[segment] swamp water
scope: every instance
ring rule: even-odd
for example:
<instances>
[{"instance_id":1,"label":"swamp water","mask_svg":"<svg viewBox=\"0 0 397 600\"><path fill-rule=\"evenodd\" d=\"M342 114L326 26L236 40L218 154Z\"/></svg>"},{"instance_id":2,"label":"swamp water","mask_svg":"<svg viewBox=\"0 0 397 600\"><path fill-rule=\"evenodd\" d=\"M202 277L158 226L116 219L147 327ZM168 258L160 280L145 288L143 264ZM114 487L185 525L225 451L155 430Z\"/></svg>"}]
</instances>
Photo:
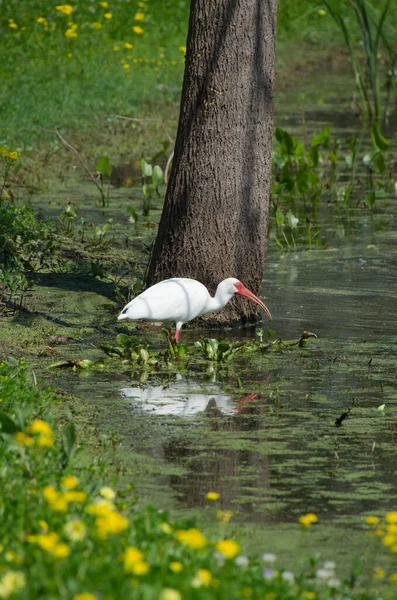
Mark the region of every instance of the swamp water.
<instances>
[{"instance_id":1,"label":"swamp water","mask_svg":"<svg viewBox=\"0 0 397 600\"><path fill-rule=\"evenodd\" d=\"M270 352L240 355L225 366L203 361L203 366L149 374L142 386L139 373L119 363L119 370L82 373L43 371L55 358L40 360L40 372L77 398L81 408L94 409L97 438L114 440L114 465L126 483L132 483L141 500L177 514L201 513L204 522L215 524L214 512L205 499L206 491L220 492L219 508L234 512L230 526L251 552L275 552L287 564L317 548L325 559L337 559L341 566L348 566L353 555L362 554L364 516L397 509L396 445L397 383L396 287L397 279L397 211L392 197L379 204L373 215L362 208L338 214L329 211L320 225L326 245L310 251L306 247L280 253L270 242L262 293L273 315L272 328L282 340L298 340L305 329L318 335L303 346L281 347ZM136 324L117 324L118 307L109 297L110 285L86 281L68 284L65 275L38 279L42 294L50 295L53 306L51 321L64 329L80 330L80 342L57 348L57 358L98 358L103 355L91 346L106 341L112 343L117 332L136 334ZM299 515L315 511L320 522L306 534L296 525ZM220 333L191 329L182 332L182 341L190 346L203 335L216 337ZM164 347L164 341L150 329L137 332L142 340ZM256 336L253 329L221 332L226 338L237 339ZM113 200L106 216L120 222L121 207ZM268 322L262 321L265 340ZM74 301L63 302L67 293Z\"/></svg>"}]
</instances>

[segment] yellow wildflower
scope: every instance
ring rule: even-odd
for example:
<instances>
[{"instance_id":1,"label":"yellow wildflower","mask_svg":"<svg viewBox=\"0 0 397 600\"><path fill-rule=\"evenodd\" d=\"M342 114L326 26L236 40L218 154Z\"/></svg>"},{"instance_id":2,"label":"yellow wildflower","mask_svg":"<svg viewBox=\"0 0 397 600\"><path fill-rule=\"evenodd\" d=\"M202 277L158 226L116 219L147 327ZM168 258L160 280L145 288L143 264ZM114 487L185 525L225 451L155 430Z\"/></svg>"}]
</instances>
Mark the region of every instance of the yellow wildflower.
<instances>
[{"instance_id":1,"label":"yellow wildflower","mask_svg":"<svg viewBox=\"0 0 397 600\"><path fill-rule=\"evenodd\" d=\"M196 528L192 528L187 530L178 530L176 533L176 537L180 542L185 544L189 546L190 548L195 549L201 549L205 547L207 543L207 540L203 534Z\"/></svg>"},{"instance_id":2,"label":"yellow wildflower","mask_svg":"<svg viewBox=\"0 0 397 600\"><path fill-rule=\"evenodd\" d=\"M303 591L302 593L301 591L301 596L305 598L307 598L307 600L315 600L316 598L316 593L312 591Z\"/></svg>"},{"instance_id":3,"label":"yellow wildflower","mask_svg":"<svg viewBox=\"0 0 397 600\"><path fill-rule=\"evenodd\" d=\"M133 26L132 29L137 35L141 35L144 34L144 29L142 27L138 25L139 26Z\"/></svg>"},{"instance_id":4,"label":"yellow wildflower","mask_svg":"<svg viewBox=\"0 0 397 600\"><path fill-rule=\"evenodd\" d=\"M308 513L299 517L299 523L305 527L306 528L310 527L310 525L317 522L318 521L318 517L313 513Z\"/></svg>"},{"instance_id":5,"label":"yellow wildflower","mask_svg":"<svg viewBox=\"0 0 397 600\"><path fill-rule=\"evenodd\" d=\"M179 48L179 52L180 51L185 54L186 52L186 46L179 46L178 50Z\"/></svg>"},{"instance_id":6,"label":"yellow wildflower","mask_svg":"<svg viewBox=\"0 0 397 600\"><path fill-rule=\"evenodd\" d=\"M77 31L78 24L70 23L69 24L69 29L66 30L64 36L69 39L73 39L78 37Z\"/></svg>"},{"instance_id":7,"label":"yellow wildflower","mask_svg":"<svg viewBox=\"0 0 397 600\"><path fill-rule=\"evenodd\" d=\"M117 52L118 51L120 50L120 46L116 45L114 46L113 47L113 51Z\"/></svg>"},{"instance_id":8,"label":"yellow wildflower","mask_svg":"<svg viewBox=\"0 0 397 600\"><path fill-rule=\"evenodd\" d=\"M18 29L18 25L15 23L14 19L9 19L9 27L13 29Z\"/></svg>"},{"instance_id":9,"label":"yellow wildflower","mask_svg":"<svg viewBox=\"0 0 397 600\"><path fill-rule=\"evenodd\" d=\"M396 583L397 581L397 573L391 573L389 577L389 580L392 582Z\"/></svg>"},{"instance_id":10,"label":"yellow wildflower","mask_svg":"<svg viewBox=\"0 0 397 600\"><path fill-rule=\"evenodd\" d=\"M397 523L397 511L392 511L394 512L388 512L386 515L386 519L387 523L392 524Z\"/></svg>"},{"instance_id":11,"label":"yellow wildflower","mask_svg":"<svg viewBox=\"0 0 397 600\"><path fill-rule=\"evenodd\" d=\"M318 13L319 16L326 16L327 12L323 9L318 9L317 13Z\"/></svg>"},{"instance_id":12,"label":"yellow wildflower","mask_svg":"<svg viewBox=\"0 0 397 600\"><path fill-rule=\"evenodd\" d=\"M144 557L142 552L138 549L134 547L127 547L124 554L124 568L126 572L132 572L132 567L136 564L142 562Z\"/></svg>"},{"instance_id":13,"label":"yellow wildflower","mask_svg":"<svg viewBox=\"0 0 397 600\"><path fill-rule=\"evenodd\" d=\"M49 528L49 527L47 522L43 520L39 520L38 523L41 529L45 532L47 532Z\"/></svg>"},{"instance_id":14,"label":"yellow wildflower","mask_svg":"<svg viewBox=\"0 0 397 600\"><path fill-rule=\"evenodd\" d=\"M134 17L134 20L137 21L143 21L145 18L145 14L142 12L137 12Z\"/></svg>"},{"instance_id":15,"label":"yellow wildflower","mask_svg":"<svg viewBox=\"0 0 397 600\"><path fill-rule=\"evenodd\" d=\"M85 509L87 513L99 516L107 516L111 512L115 510L115 506L112 502L105 499L98 499L95 503L88 505Z\"/></svg>"},{"instance_id":16,"label":"yellow wildflower","mask_svg":"<svg viewBox=\"0 0 397 600\"><path fill-rule=\"evenodd\" d=\"M71 551L69 546L65 543L61 543L56 545L52 551L52 555L56 558L61 558L59 559L65 558L69 555Z\"/></svg>"},{"instance_id":17,"label":"yellow wildflower","mask_svg":"<svg viewBox=\"0 0 397 600\"><path fill-rule=\"evenodd\" d=\"M122 532L129 527L129 520L125 517L121 515L116 511L112 511L105 517L98 517L96 520L97 532L98 536L102 539L107 539L110 534L118 534Z\"/></svg>"},{"instance_id":18,"label":"yellow wildflower","mask_svg":"<svg viewBox=\"0 0 397 600\"><path fill-rule=\"evenodd\" d=\"M177 561L174 561L170 563L170 568L173 572L177 573L183 570L183 565L181 562Z\"/></svg>"},{"instance_id":19,"label":"yellow wildflower","mask_svg":"<svg viewBox=\"0 0 397 600\"><path fill-rule=\"evenodd\" d=\"M105 486L100 489L100 495L104 498L108 500L112 500L116 497L116 493L112 488L108 486Z\"/></svg>"},{"instance_id":20,"label":"yellow wildflower","mask_svg":"<svg viewBox=\"0 0 397 600\"><path fill-rule=\"evenodd\" d=\"M54 487L48 485L43 488L42 493L43 496L49 503L53 501L58 497L58 493Z\"/></svg>"},{"instance_id":21,"label":"yellow wildflower","mask_svg":"<svg viewBox=\"0 0 397 600\"><path fill-rule=\"evenodd\" d=\"M18 153L19 152L13 151L8 153L8 158L12 160L17 160L19 156Z\"/></svg>"},{"instance_id":22,"label":"yellow wildflower","mask_svg":"<svg viewBox=\"0 0 397 600\"><path fill-rule=\"evenodd\" d=\"M36 543L44 550L50 552L54 549L57 544L59 539L59 535L54 532L50 532L46 533L37 535Z\"/></svg>"},{"instance_id":23,"label":"yellow wildflower","mask_svg":"<svg viewBox=\"0 0 397 600\"><path fill-rule=\"evenodd\" d=\"M70 490L65 492L60 496L68 503L75 502L79 503L83 503L87 500L87 496L86 492L82 491L72 490Z\"/></svg>"},{"instance_id":24,"label":"yellow wildflower","mask_svg":"<svg viewBox=\"0 0 397 600\"><path fill-rule=\"evenodd\" d=\"M240 545L233 540L229 540L225 539L227 540L222 540L217 543L216 546L217 551L223 554L227 559L231 559L235 557L239 553L240 549Z\"/></svg>"},{"instance_id":25,"label":"yellow wildflower","mask_svg":"<svg viewBox=\"0 0 397 600\"><path fill-rule=\"evenodd\" d=\"M52 436L52 431L50 425L46 422L42 420L38 419L36 419L29 425L28 429L29 433L34 434L42 434L48 436Z\"/></svg>"},{"instance_id":26,"label":"yellow wildflower","mask_svg":"<svg viewBox=\"0 0 397 600\"><path fill-rule=\"evenodd\" d=\"M390 534L396 535L397 533L397 524L389 524L387 527L387 533Z\"/></svg>"},{"instance_id":27,"label":"yellow wildflower","mask_svg":"<svg viewBox=\"0 0 397 600\"><path fill-rule=\"evenodd\" d=\"M84 592L78 594L73 597L73 600L97 600L97 596L95 596L92 594L88 592Z\"/></svg>"},{"instance_id":28,"label":"yellow wildflower","mask_svg":"<svg viewBox=\"0 0 397 600\"><path fill-rule=\"evenodd\" d=\"M386 546L391 546L395 543L396 539L396 536L392 534L388 534L383 538L382 543Z\"/></svg>"},{"instance_id":29,"label":"yellow wildflower","mask_svg":"<svg viewBox=\"0 0 397 600\"><path fill-rule=\"evenodd\" d=\"M233 514L232 511L228 510L224 511L220 510L217 511L217 516L219 520L222 524L225 524L229 523L231 519Z\"/></svg>"},{"instance_id":30,"label":"yellow wildflower","mask_svg":"<svg viewBox=\"0 0 397 600\"><path fill-rule=\"evenodd\" d=\"M0 598L6 598L12 594L16 593L24 587L26 583L25 576L22 572L17 571L9 570L0 578Z\"/></svg>"},{"instance_id":31,"label":"yellow wildflower","mask_svg":"<svg viewBox=\"0 0 397 600\"><path fill-rule=\"evenodd\" d=\"M103 8L107 8L109 6L108 2L104 1L100 2L100 4Z\"/></svg>"},{"instance_id":32,"label":"yellow wildflower","mask_svg":"<svg viewBox=\"0 0 397 600\"><path fill-rule=\"evenodd\" d=\"M36 20L37 23L47 23L47 19L43 17L38 17Z\"/></svg>"},{"instance_id":33,"label":"yellow wildflower","mask_svg":"<svg viewBox=\"0 0 397 600\"><path fill-rule=\"evenodd\" d=\"M66 5L59 5L55 7L57 11L58 11L64 15L68 16L69 15L73 12L73 6L69 4L64 4Z\"/></svg>"},{"instance_id":34,"label":"yellow wildflower","mask_svg":"<svg viewBox=\"0 0 397 600\"><path fill-rule=\"evenodd\" d=\"M219 499L220 495L219 493L215 492L207 492L206 497L207 500L215 501Z\"/></svg>"},{"instance_id":35,"label":"yellow wildflower","mask_svg":"<svg viewBox=\"0 0 397 600\"><path fill-rule=\"evenodd\" d=\"M85 523L80 519L73 519L66 522L64 528L65 534L70 540L75 541L81 541L86 538L87 530Z\"/></svg>"},{"instance_id":36,"label":"yellow wildflower","mask_svg":"<svg viewBox=\"0 0 397 600\"><path fill-rule=\"evenodd\" d=\"M133 574L138 575L144 575L149 571L150 567L150 566L147 562L143 561L142 562L138 562L133 565L131 570Z\"/></svg>"},{"instance_id":37,"label":"yellow wildflower","mask_svg":"<svg viewBox=\"0 0 397 600\"><path fill-rule=\"evenodd\" d=\"M102 24L98 22L93 22L91 25L92 29L96 30L100 30L102 28Z\"/></svg>"},{"instance_id":38,"label":"yellow wildflower","mask_svg":"<svg viewBox=\"0 0 397 600\"><path fill-rule=\"evenodd\" d=\"M126 64L123 64L123 70L124 68L127 72L130 68L130 65L128 63L124 63Z\"/></svg>"},{"instance_id":39,"label":"yellow wildflower","mask_svg":"<svg viewBox=\"0 0 397 600\"><path fill-rule=\"evenodd\" d=\"M33 438L23 432L18 432L14 435L17 441L20 445L27 446L32 446L34 442Z\"/></svg>"},{"instance_id":40,"label":"yellow wildflower","mask_svg":"<svg viewBox=\"0 0 397 600\"><path fill-rule=\"evenodd\" d=\"M39 446L46 447L53 447L54 445L54 441L52 436L43 435L39 435L37 441Z\"/></svg>"},{"instance_id":41,"label":"yellow wildflower","mask_svg":"<svg viewBox=\"0 0 397 600\"><path fill-rule=\"evenodd\" d=\"M191 584L193 588L194 587L196 588L203 587L208 587L210 584L212 580L212 575L210 571L206 569L199 569L196 574L196 575Z\"/></svg>"},{"instance_id":42,"label":"yellow wildflower","mask_svg":"<svg viewBox=\"0 0 397 600\"><path fill-rule=\"evenodd\" d=\"M124 48L128 49L132 49L133 47L134 46L130 43L126 42L125 44L124 42Z\"/></svg>"},{"instance_id":43,"label":"yellow wildflower","mask_svg":"<svg viewBox=\"0 0 397 600\"><path fill-rule=\"evenodd\" d=\"M177 590L170 588L164 588L161 592L159 598L159 600L182 600L182 598L181 593Z\"/></svg>"},{"instance_id":44,"label":"yellow wildflower","mask_svg":"<svg viewBox=\"0 0 397 600\"><path fill-rule=\"evenodd\" d=\"M70 475L62 478L60 482L61 486L67 489L72 490L77 487L77 486L79 482L78 478L74 475Z\"/></svg>"},{"instance_id":45,"label":"yellow wildflower","mask_svg":"<svg viewBox=\"0 0 397 600\"><path fill-rule=\"evenodd\" d=\"M369 525L377 525L379 522L379 518L375 516L368 516L366 519L366 524Z\"/></svg>"},{"instance_id":46,"label":"yellow wildflower","mask_svg":"<svg viewBox=\"0 0 397 600\"><path fill-rule=\"evenodd\" d=\"M104 14L104 17L109 20L112 19L113 16L111 12L108 12Z\"/></svg>"}]
</instances>

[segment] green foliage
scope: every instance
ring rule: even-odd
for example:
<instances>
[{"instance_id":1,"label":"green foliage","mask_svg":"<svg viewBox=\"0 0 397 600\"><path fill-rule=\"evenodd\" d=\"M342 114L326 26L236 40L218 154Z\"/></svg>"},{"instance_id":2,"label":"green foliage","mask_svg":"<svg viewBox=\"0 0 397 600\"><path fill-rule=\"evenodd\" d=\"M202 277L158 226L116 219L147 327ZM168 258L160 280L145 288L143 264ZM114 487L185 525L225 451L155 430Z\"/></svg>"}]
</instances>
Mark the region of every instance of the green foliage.
<instances>
[{"instance_id":1,"label":"green foliage","mask_svg":"<svg viewBox=\"0 0 397 600\"><path fill-rule=\"evenodd\" d=\"M24 294L27 290L28 284L25 273L47 265L58 246L53 227L50 223L38 222L29 206L18 207L11 201L3 198L0 202L0 301L7 305L11 303L22 304Z\"/></svg>"},{"instance_id":2,"label":"green foliage","mask_svg":"<svg viewBox=\"0 0 397 600\"><path fill-rule=\"evenodd\" d=\"M159 165L153 166L143 158L141 160L142 186L143 198L143 216L148 216L150 211L150 201L153 194L156 193L158 197L160 197L159 186L163 183L164 177L163 171Z\"/></svg>"},{"instance_id":3,"label":"green foliage","mask_svg":"<svg viewBox=\"0 0 397 600\"><path fill-rule=\"evenodd\" d=\"M382 115L381 77L386 78L387 71L394 70L395 62L395 52L392 47L392 37L387 37L386 30L387 17L391 4L391 0L385 0L380 6L376 6L367 0L350 0L346 2L327 0L323 0L324 4L341 31L348 51L354 72L355 80L360 96L360 107L363 113L371 119L379 119ZM360 54L357 50L358 46L355 39L355 33L346 16L350 5L350 12L354 15L360 36L361 46L364 51L364 59L361 59ZM381 72L382 64L379 60L381 43L388 58L384 72Z\"/></svg>"}]
</instances>

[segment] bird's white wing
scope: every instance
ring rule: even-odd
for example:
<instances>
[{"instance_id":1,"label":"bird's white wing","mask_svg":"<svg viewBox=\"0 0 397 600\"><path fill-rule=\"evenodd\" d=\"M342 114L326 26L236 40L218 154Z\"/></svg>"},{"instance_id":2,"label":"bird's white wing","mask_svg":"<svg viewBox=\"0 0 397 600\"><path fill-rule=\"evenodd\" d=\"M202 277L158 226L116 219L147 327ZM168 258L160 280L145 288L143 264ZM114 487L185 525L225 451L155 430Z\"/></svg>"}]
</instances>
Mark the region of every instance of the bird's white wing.
<instances>
[{"instance_id":1,"label":"bird's white wing","mask_svg":"<svg viewBox=\"0 0 397 600\"><path fill-rule=\"evenodd\" d=\"M185 278L176 278L163 281L149 288L129 303L123 310L119 318L142 319L161 321L174 321L184 323L194 318L201 313L207 302L209 297L207 289L200 283L194 280Z\"/></svg>"}]
</instances>

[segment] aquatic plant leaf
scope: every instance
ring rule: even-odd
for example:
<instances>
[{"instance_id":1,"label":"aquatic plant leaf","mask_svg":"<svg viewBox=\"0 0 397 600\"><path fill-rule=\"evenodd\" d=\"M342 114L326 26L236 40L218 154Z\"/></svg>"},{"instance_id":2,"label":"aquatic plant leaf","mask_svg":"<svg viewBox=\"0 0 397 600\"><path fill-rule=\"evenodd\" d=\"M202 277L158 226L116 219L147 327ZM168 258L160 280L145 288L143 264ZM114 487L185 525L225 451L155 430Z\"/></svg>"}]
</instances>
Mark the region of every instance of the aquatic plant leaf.
<instances>
[{"instance_id":1,"label":"aquatic plant leaf","mask_svg":"<svg viewBox=\"0 0 397 600\"><path fill-rule=\"evenodd\" d=\"M276 221L277 225L280 229L284 226L285 222L285 217L281 208L277 208L276 215Z\"/></svg>"},{"instance_id":2,"label":"aquatic plant leaf","mask_svg":"<svg viewBox=\"0 0 397 600\"><path fill-rule=\"evenodd\" d=\"M133 206L128 206L127 208L127 212L128 212L130 216L129 218L130 222L133 222L134 224L138 223L139 219L139 217Z\"/></svg>"},{"instance_id":3,"label":"aquatic plant leaf","mask_svg":"<svg viewBox=\"0 0 397 600\"><path fill-rule=\"evenodd\" d=\"M385 151L389 149L390 144L388 140L381 134L378 123L374 123L371 129L371 135L373 143L376 148L381 151Z\"/></svg>"},{"instance_id":4,"label":"aquatic plant leaf","mask_svg":"<svg viewBox=\"0 0 397 600\"><path fill-rule=\"evenodd\" d=\"M164 178L163 171L159 165L155 165L153 168L152 180L154 185L156 186L161 184L162 183Z\"/></svg>"},{"instance_id":5,"label":"aquatic plant leaf","mask_svg":"<svg viewBox=\"0 0 397 600\"><path fill-rule=\"evenodd\" d=\"M153 172L153 169L151 164L150 164L142 158L141 161L141 172L143 177L151 177Z\"/></svg>"},{"instance_id":6,"label":"aquatic plant leaf","mask_svg":"<svg viewBox=\"0 0 397 600\"><path fill-rule=\"evenodd\" d=\"M109 178L111 175L113 167L113 165L109 160L107 156L108 155L102 155L98 160L96 164L96 172L100 174L105 178Z\"/></svg>"}]
</instances>

